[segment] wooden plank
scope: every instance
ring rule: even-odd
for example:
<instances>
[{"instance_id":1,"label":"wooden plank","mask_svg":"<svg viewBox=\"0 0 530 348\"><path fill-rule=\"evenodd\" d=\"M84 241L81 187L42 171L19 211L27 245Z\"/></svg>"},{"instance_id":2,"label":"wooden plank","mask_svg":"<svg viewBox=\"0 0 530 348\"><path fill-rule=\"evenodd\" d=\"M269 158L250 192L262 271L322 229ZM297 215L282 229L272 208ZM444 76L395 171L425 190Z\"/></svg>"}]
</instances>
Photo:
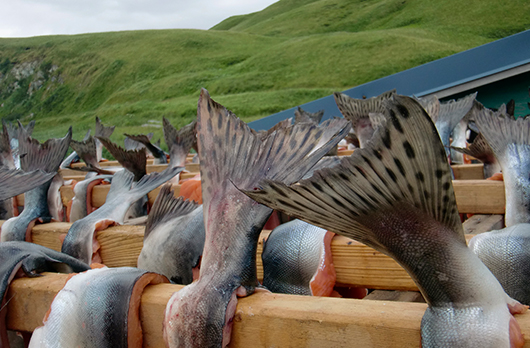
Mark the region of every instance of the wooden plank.
<instances>
[{"instance_id":1,"label":"wooden plank","mask_svg":"<svg viewBox=\"0 0 530 348\"><path fill-rule=\"evenodd\" d=\"M467 219L463 224L464 232L470 234L477 234L500 229L504 228L504 215L473 215L472 217Z\"/></svg>"},{"instance_id":2,"label":"wooden plank","mask_svg":"<svg viewBox=\"0 0 530 348\"><path fill-rule=\"evenodd\" d=\"M152 171L161 171L167 167L167 164L153 164L153 159L148 159L146 169L149 174ZM185 166L187 171L194 172L199 172L200 164L196 163L187 163ZM101 162L99 163L101 167L122 167L118 161L108 161L106 162ZM77 163L73 163L70 167L77 168L85 166L85 162L81 162ZM61 171L72 171L74 170L68 169L61 169Z\"/></svg>"},{"instance_id":3,"label":"wooden plank","mask_svg":"<svg viewBox=\"0 0 530 348\"><path fill-rule=\"evenodd\" d=\"M452 171L453 169L454 179L461 180L480 180L484 179L483 166L482 162L479 164L471 164L455 165L451 165Z\"/></svg>"},{"instance_id":4,"label":"wooden plank","mask_svg":"<svg viewBox=\"0 0 530 348\"><path fill-rule=\"evenodd\" d=\"M349 156L353 154L354 150L338 150L337 152L337 156Z\"/></svg>"},{"instance_id":5,"label":"wooden plank","mask_svg":"<svg viewBox=\"0 0 530 348\"><path fill-rule=\"evenodd\" d=\"M65 181L70 180L81 181L85 180L85 175L87 174L82 174L80 175L62 175L62 176ZM180 176L180 180L189 179L194 177L198 175L200 173L196 172L192 172L194 173L188 172L182 172ZM159 168L154 168L153 171L149 172L150 173L155 172ZM161 172L163 170L161 170L157 172Z\"/></svg>"},{"instance_id":6,"label":"wooden plank","mask_svg":"<svg viewBox=\"0 0 530 348\"><path fill-rule=\"evenodd\" d=\"M453 180L453 186L456 198L457 207L460 213L485 214L505 214L505 193L504 182L500 181L486 180Z\"/></svg>"},{"instance_id":7,"label":"wooden plank","mask_svg":"<svg viewBox=\"0 0 530 348\"><path fill-rule=\"evenodd\" d=\"M417 287L405 270L393 259L365 245L342 236L337 235L333 238L331 246L333 261L337 276L337 286L352 286L373 289L406 290L417 291ZM100 253L104 264L110 267L118 267L125 266L136 267L138 257L143 245L144 226L126 226L110 227L97 233L96 238L101 245ZM61 245L60 236L66 234L71 224L58 222L33 226L32 239L34 243L39 244L60 251ZM258 278L263 279L263 273L261 257L263 242L271 231L263 231L259 239L257 254L257 264ZM465 235L468 240L474 235Z\"/></svg>"},{"instance_id":8,"label":"wooden plank","mask_svg":"<svg viewBox=\"0 0 530 348\"><path fill-rule=\"evenodd\" d=\"M267 292L258 292L250 296L238 299L231 341L229 347L233 348L246 347L349 347L353 345L364 348L389 347L399 348L420 347L420 331L421 319L428 305L421 303L410 303L387 301L367 301L361 300L272 294ZM12 282L8 294L9 301L8 306L7 325L10 330L32 331L39 326L55 295L65 284L67 275L48 273L42 277L17 279ZM147 286L141 298L140 313L145 347L165 348L162 335L162 328L166 304L174 292L183 288L178 285L160 284ZM515 316L525 337L525 348L530 347L530 313Z\"/></svg>"}]
</instances>

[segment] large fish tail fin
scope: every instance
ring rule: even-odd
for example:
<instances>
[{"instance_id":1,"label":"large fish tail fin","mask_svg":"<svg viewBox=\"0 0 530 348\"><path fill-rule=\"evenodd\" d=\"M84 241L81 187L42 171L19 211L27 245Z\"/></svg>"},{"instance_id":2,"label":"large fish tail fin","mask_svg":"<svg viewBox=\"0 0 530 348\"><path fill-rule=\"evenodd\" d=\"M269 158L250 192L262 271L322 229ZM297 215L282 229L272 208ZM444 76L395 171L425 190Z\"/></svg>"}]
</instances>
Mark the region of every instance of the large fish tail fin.
<instances>
[{"instance_id":1,"label":"large fish tail fin","mask_svg":"<svg viewBox=\"0 0 530 348\"><path fill-rule=\"evenodd\" d=\"M454 128L466 115L472 108L474 104L477 93L476 92L457 100L451 100L440 104L440 107L438 119L436 123L438 124L442 123L447 125L451 132Z\"/></svg>"},{"instance_id":2,"label":"large fish tail fin","mask_svg":"<svg viewBox=\"0 0 530 348\"><path fill-rule=\"evenodd\" d=\"M450 168L447 162L445 152L433 123L423 108L411 98L395 95L395 101L387 101L385 113L387 117L386 126L378 128L368 148L355 151L352 156L343 158L340 165L318 171L310 179L302 181L296 185L288 186L282 183L266 180L261 183L262 189L245 191L248 196L263 204L316 225L361 241L382 251L386 250L385 241L386 236L375 232L373 224L386 219L387 214L405 214L414 211L416 215L424 214L450 229L464 243L463 231L456 207Z\"/></svg>"},{"instance_id":3,"label":"large fish tail fin","mask_svg":"<svg viewBox=\"0 0 530 348\"><path fill-rule=\"evenodd\" d=\"M19 135L19 148L21 167L24 171L42 170L46 172L57 172L58 169L66 154L72 137L72 128L70 127L65 137L58 139L50 139L41 144L36 140L30 137L25 130L21 131Z\"/></svg>"},{"instance_id":4,"label":"large fish tail fin","mask_svg":"<svg viewBox=\"0 0 530 348\"><path fill-rule=\"evenodd\" d=\"M107 197L117 196L118 195L130 191L132 184L134 181L134 174L128 170L124 169L119 171L113 175L110 188Z\"/></svg>"},{"instance_id":5,"label":"large fish tail fin","mask_svg":"<svg viewBox=\"0 0 530 348\"><path fill-rule=\"evenodd\" d=\"M152 153L154 157L160 159L164 162L162 163L167 163L165 155L163 151L158 147L152 143L150 139L146 135L142 134L136 135L125 134L128 138L144 145L148 151Z\"/></svg>"},{"instance_id":6,"label":"large fish tail fin","mask_svg":"<svg viewBox=\"0 0 530 348\"><path fill-rule=\"evenodd\" d=\"M10 198L23 193L49 181L54 177L54 173L48 173L38 170L27 173L19 170L11 169L2 169L0 171L0 201Z\"/></svg>"},{"instance_id":7,"label":"large fish tail fin","mask_svg":"<svg viewBox=\"0 0 530 348\"><path fill-rule=\"evenodd\" d=\"M14 169L15 165L11 150L9 135L7 127L4 121L3 124L3 131L0 137L0 167L8 169Z\"/></svg>"},{"instance_id":8,"label":"large fish tail fin","mask_svg":"<svg viewBox=\"0 0 530 348\"><path fill-rule=\"evenodd\" d=\"M163 124L164 138L170 154L170 166L183 166L185 163L186 157L192 147L197 151L196 124L196 120L178 130L172 125L168 119L164 117L163 120Z\"/></svg>"},{"instance_id":9,"label":"large fish tail fin","mask_svg":"<svg viewBox=\"0 0 530 348\"><path fill-rule=\"evenodd\" d=\"M161 189L153 205L148 217L144 235L144 240L148 237L149 233L159 224L172 219L176 217L185 215L197 209L199 205L193 201L186 200L182 197L175 198L171 184L166 184Z\"/></svg>"},{"instance_id":10,"label":"large fish tail fin","mask_svg":"<svg viewBox=\"0 0 530 348\"><path fill-rule=\"evenodd\" d=\"M451 148L464 154L471 156L486 164L496 163L496 159L492 149L486 140L483 134L479 133L472 144L467 148L463 148L451 146Z\"/></svg>"},{"instance_id":11,"label":"large fish tail fin","mask_svg":"<svg viewBox=\"0 0 530 348\"><path fill-rule=\"evenodd\" d=\"M246 124L221 105L211 99L207 91L203 89L198 102L198 121L197 126L199 137L198 141L201 166L201 173L203 201L208 203L213 191L222 186L230 186L230 182L241 187L255 187L259 180L266 178L289 184L298 180L323 156L346 135L350 128L347 120L339 119L326 121L321 127L304 124L279 129L262 141Z\"/></svg>"},{"instance_id":12,"label":"large fish tail fin","mask_svg":"<svg viewBox=\"0 0 530 348\"><path fill-rule=\"evenodd\" d=\"M288 127L292 124L292 120L293 119L290 118L280 121L269 129L267 130L263 130L257 131L257 132L251 129L253 133L258 135L258 137L262 140L266 139L268 136L279 129ZM312 123L314 122L310 121L307 123L314 124Z\"/></svg>"},{"instance_id":13,"label":"large fish tail fin","mask_svg":"<svg viewBox=\"0 0 530 348\"><path fill-rule=\"evenodd\" d=\"M437 122L440 110L440 102L437 96L433 95L428 97L416 98L416 99L422 106L426 112L431 118L434 123L436 123Z\"/></svg>"},{"instance_id":14,"label":"large fish tail fin","mask_svg":"<svg viewBox=\"0 0 530 348\"><path fill-rule=\"evenodd\" d=\"M112 155L123 167L131 172L135 174L135 181L140 180L146 173L146 163L147 165L146 150L144 149L135 151L131 150L126 150L111 141L110 139L102 137L96 137L107 149Z\"/></svg>"},{"instance_id":15,"label":"large fish tail fin","mask_svg":"<svg viewBox=\"0 0 530 348\"><path fill-rule=\"evenodd\" d=\"M97 160L96 143L95 139L90 135L86 140L80 141L71 140L70 145L72 148L79 156L88 166L96 167L100 166Z\"/></svg>"}]
</instances>

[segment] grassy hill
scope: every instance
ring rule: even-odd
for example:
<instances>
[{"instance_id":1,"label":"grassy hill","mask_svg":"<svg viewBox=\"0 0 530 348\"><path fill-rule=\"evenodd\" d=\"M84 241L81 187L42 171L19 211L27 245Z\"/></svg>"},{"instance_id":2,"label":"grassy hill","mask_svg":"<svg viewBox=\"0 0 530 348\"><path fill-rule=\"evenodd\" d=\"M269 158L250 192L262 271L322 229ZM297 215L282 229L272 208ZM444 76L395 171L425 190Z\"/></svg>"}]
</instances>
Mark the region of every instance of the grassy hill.
<instances>
[{"instance_id":1,"label":"grassy hill","mask_svg":"<svg viewBox=\"0 0 530 348\"><path fill-rule=\"evenodd\" d=\"M37 123L34 135L39 139L62 136L71 124L74 128L74 139L80 139L88 128L94 128L94 116L100 116L104 123L118 125L114 140L123 141L122 133L140 133L155 132L155 139L162 136L161 117L166 116L177 126L184 126L195 117L197 100L201 86L207 88L212 96L247 122L330 94L510 35L530 28L530 2L519 0L503 3L491 0L459 2L452 0L282 0L261 11L243 16L230 17L207 31L195 30L157 30L116 32L67 36L45 36L21 39L0 39L0 116L8 120L21 119L25 124L34 118Z\"/></svg>"}]
</instances>

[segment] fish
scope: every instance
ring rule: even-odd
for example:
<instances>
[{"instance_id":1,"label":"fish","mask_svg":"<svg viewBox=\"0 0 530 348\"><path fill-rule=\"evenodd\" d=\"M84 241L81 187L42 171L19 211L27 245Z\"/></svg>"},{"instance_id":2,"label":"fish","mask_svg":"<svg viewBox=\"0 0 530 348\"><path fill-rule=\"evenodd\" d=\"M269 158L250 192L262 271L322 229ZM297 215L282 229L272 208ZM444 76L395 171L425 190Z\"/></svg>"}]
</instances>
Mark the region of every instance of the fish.
<instances>
[{"instance_id":1,"label":"fish","mask_svg":"<svg viewBox=\"0 0 530 348\"><path fill-rule=\"evenodd\" d=\"M351 126L343 119L327 121L320 126L303 124L279 129L263 140L231 112L211 99L207 91L202 89L198 103L197 131L201 171L204 222L206 231L205 244L198 280L172 295L166 307L164 323L164 339L168 347L225 347L230 340L230 335L238 297L247 296L254 292L258 284L256 272L256 253L259 234L273 210L250 200L237 189L234 185L252 184L265 177L290 183L300 179L311 167L346 135Z\"/></svg>"},{"instance_id":2,"label":"fish","mask_svg":"<svg viewBox=\"0 0 530 348\"><path fill-rule=\"evenodd\" d=\"M469 123L475 120L475 114L479 112L485 107L475 99L471 108L465 115L462 119L455 127L452 132L451 151L451 160L453 164L464 164L464 158L463 153L453 149L453 145L455 147L465 148L467 144L467 134L469 127Z\"/></svg>"},{"instance_id":3,"label":"fish","mask_svg":"<svg viewBox=\"0 0 530 348\"><path fill-rule=\"evenodd\" d=\"M521 117L516 120L511 116L502 111L495 112L486 112L477 114L475 123L491 148L501 168L504 178L506 202L505 222L506 228L520 223L526 223L530 222L530 179L528 174L530 171L530 118L526 117Z\"/></svg>"},{"instance_id":4,"label":"fish","mask_svg":"<svg viewBox=\"0 0 530 348\"><path fill-rule=\"evenodd\" d=\"M10 144L8 131L5 122L3 124L3 131L0 137L0 168L8 170L12 170L15 169L15 165L13 156L12 156ZM18 215L18 208L16 198L11 197L4 200L0 201L0 220L6 220L17 215Z\"/></svg>"},{"instance_id":5,"label":"fish","mask_svg":"<svg viewBox=\"0 0 530 348\"><path fill-rule=\"evenodd\" d=\"M115 127L116 126L104 126L101 121L99 117L96 117L95 135L96 141L96 154L97 162L101 162L103 159L102 153L103 145L98 138L99 137L107 138L108 140L114 131Z\"/></svg>"},{"instance_id":6,"label":"fish","mask_svg":"<svg viewBox=\"0 0 530 348\"><path fill-rule=\"evenodd\" d=\"M467 148L462 148L451 146L451 148L464 154L466 154L475 158L484 164L484 178L490 178L495 174L500 172L501 168L490 146L484 137L483 133L479 133L475 138L472 144Z\"/></svg>"},{"instance_id":7,"label":"fish","mask_svg":"<svg viewBox=\"0 0 530 348\"><path fill-rule=\"evenodd\" d=\"M263 267L263 285L269 290L276 293L321 296L331 296L336 279L336 274L333 264L331 249L331 243L334 233L300 220L294 219L275 228L264 243L262 255Z\"/></svg>"},{"instance_id":8,"label":"fish","mask_svg":"<svg viewBox=\"0 0 530 348\"><path fill-rule=\"evenodd\" d=\"M181 167L169 168L159 173L153 173L146 175L139 181L133 183L134 175L127 170L120 171L114 175L110 189L105 202L102 206L87 216L74 222L70 228L63 242L61 251L78 259L89 264L93 260L98 263L100 259L98 252L99 245L96 239L96 232L110 226L118 224L123 224L127 213L130 207L133 203L170 179L182 170L182 166Z\"/></svg>"},{"instance_id":9,"label":"fish","mask_svg":"<svg viewBox=\"0 0 530 348\"><path fill-rule=\"evenodd\" d=\"M4 127L6 127L9 135L9 138L12 154L14 160L15 168L20 169L19 139L21 132L23 131L29 136L31 136L35 125L35 121L31 121L25 128L20 121L17 121L18 127L14 126L10 123L6 123L2 121Z\"/></svg>"},{"instance_id":10,"label":"fish","mask_svg":"<svg viewBox=\"0 0 530 348\"><path fill-rule=\"evenodd\" d=\"M137 264L139 268L163 274L173 283L187 285L193 281L194 268L198 267L204 246L205 230L202 205L199 205L192 201L185 200L181 197L175 198L170 184L166 184L161 189L149 214L145 230L143 246Z\"/></svg>"},{"instance_id":11,"label":"fish","mask_svg":"<svg viewBox=\"0 0 530 348\"><path fill-rule=\"evenodd\" d=\"M92 188L106 181L109 182L112 180L112 175L99 175L84 180L77 183L73 186L74 196L70 202L67 211L68 222L74 222L83 218L94 211L95 209L92 205Z\"/></svg>"},{"instance_id":12,"label":"fish","mask_svg":"<svg viewBox=\"0 0 530 348\"><path fill-rule=\"evenodd\" d=\"M83 141L78 141L72 140L70 145L76 154L85 162L86 166L74 168L70 168L84 172L88 172L84 178L87 179L99 175L111 175L118 170L122 170L122 167L107 167L104 169L101 168L97 159L97 146L96 141L100 142L88 134Z\"/></svg>"},{"instance_id":13,"label":"fish","mask_svg":"<svg viewBox=\"0 0 530 348\"><path fill-rule=\"evenodd\" d=\"M352 123L352 127L360 143L360 149L366 146L372 137L374 130L369 118L369 113L375 113L382 112L382 102L396 94L396 90L392 90L383 93L375 97L366 99L358 99L352 98L344 94L336 92L334 94L335 101L342 115Z\"/></svg>"},{"instance_id":14,"label":"fish","mask_svg":"<svg viewBox=\"0 0 530 348\"><path fill-rule=\"evenodd\" d=\"M259 138L263 140L267 138L268 136L279 129L289 127L292 123L292 118L289 118L284 120L280 121L268 130L262 130L255 132L254 133L258 135Z\"/></svg>"},{"instance_id":15,"label":"fish","mask_svg":"<svg viewBox=\"0 0 530 348\"><path fill-rule=\"evenodd\" d=\"M457 100L450 100L446 102L441 102L440 105L439 114L435 124L443 144L449 161L451 160L450 145L450 136L456 126L473 107L477 93L473 93Z\"/></svg>"},{"instance_id":16,"label":"fish","mask_svg":"<svg viewBox=\"0 0 530 348\"><path fill-rule=\"evenodd\" d=\"M60 166L61 169L72 169L71 165L74 163L79 162L80 158L81 159L77 152L75 150L63 160ZM84 141L88 140L90 136L91 130L89 129L86 134L83 140ZM72 138L70 145L75 141Z\"/></svg>"},{"instance_id":17,"label":"fish","mask_svg":"<svg viewBox=\"0 0 530 348\"><path fill-rule=\"evenodd\" d=\"M359 241L393 258L405 269L417 285L428 305L421 322L421 343L423 348L436 347L522 347L524 340L513 314L525 312L528 308L508 296L492 273L467 246L455 201L450 169L445 150L435 126L421 105L412 98L397 95L385 103L386 125L377 129L369 145L342 159L340 165L317 172L309 179L290 185L270 180L263 180L255 186L237 186L246 194L258 202L330 231Z\"/></svg>"},{"instance_id":18,"label":"fish","mask_svg":"<svg viewBox=\"0 0 530 348\"><path fill-rule=\"evenodd\" d=\"M295 116L294 120L295 124L300 123L311 123L316 124L318 125L321 121L324 114L324 110L320 110L314 113L310 113L310 112L303 110L300 106L294 112Z\"/></svg>"},{"instance_id":19,"label":"fish","mask_svg":"<svg viewBox=\"0 0 530 348\"><path fill-rule=\"evenodd\" d=\"M179 166L184 166L188 154L193 147L197 153L197 143L195 126L196 128L196 120L178 130L172 125L168 119L164 117L163 120L163 126L164 138L167 145L170 157L169 165L170 167Z\"/></svg>"},{"instance_id":20,"label":"fish","mask_svg":"<svg viewBox=\"0 0 530 348\"><path fill-rule=\"evenodd\" d=\"M36 277L42 272L59 272L63 273L80 272L90 269L89 265L83 263L69 256L39 245L22 241L0 242L0 343L0 347L5 348L10 348L7 336L6 324L7 304L10 300L7 295L9 286L13 279L21 276Z\"/></svg>"},{"instance_id":21,"label":"fish","mask_svg":"<svg viewBox=\"0 0 530 348\"><path fill-rule=\"evenodd\" d=\"M154 156L154 164L167 164L167 158L165 152L159 147L151 143L150 139L145 135L142 134L138 135L133 135L125 134L128 138L144 145L147 150Z\"/></svg>"},{"instance_id":22,"label":"fish","mask_svg":"<svg viewBox=\"0 0 530 348\"><path fill-rule=\"evenodd\" d=\"M92 348L115 347L134 347L141 348L143 344L142 326L140 320L140 300L145 287L151 284L168 283L167 278L158 274L130 267L110 268L104 267L90 270L73 276L66 283L63 289L58 292L51 305L49 313L44 321L44 325L35 330L29 344L29 348L50 347L77 347Z\"/></svg>"},{"instance_id":23,"label":"fish","mask_svg":"<svg viewBox=\"0 0 530 348\"><path fill-rule=\"evenodd\" d=\"M0 168L0 200L5 200L11 197L13 197L35 188L49 181L54 177L54 173L47 173L40 170L30 171L32 172L26 172L16 169L8 169Z\"/></svg>"},{"instance_id":24,"label":"fish","mask_svg":"<svg viewBox=\"0 0 530 348\"><path fill-rule=\"evenodd\" d=\"M64 184L64 180L61 174L57 173L53 178L49 187L47 195L47 203L50 215L52 219L58 222L62 222L65 221L64 207L62 201L60 189Z\"/></svg>"},{"instance_id":25,"label":"fish","mask_svg":"<svg viewBox=\"0 0 530 348\"><path fill-rule=\"evenodd\" d=\"M31 229L37 221L49 222L52 218L48 204L48 192L53 180L50 180L25 193L25 204L24 209L20 215L5 221L0 230L1 235L0 238L1 242L14 240L23 241L31 241ZM19 146L21 153L26 154L21 159L21 166L24 171L42 170L47 173L57 174L60 165L68 149L72 134L71 127L62 139L50 139L42 144L32 138L22 129L19 136Z\"/></svg>"},{"instance_id":26,"label":"fish","mask_svg":"<svg viewBox=\"0 0 530 348\"><path fill-rule=\"evenodd\" d=\"M147 174L146 167L147 164L146 151L145 147L138 150L126 150L111 141L107 138L99 138L100 141L116 160L126 169L134 174L134 181L137 182ZM126 220L139 217L147 214L148 210L148 196L139 197L138 200L131 205L126 215Z\"/></svg>"},{"instance_id":27,"label":"fish","mask_svg":"<svg viewBox=\"0 0 530 348\"><path fill-rule=\"evenodd\" d=\"M145 149L146 147L143 143L131 138L127 135L124 140L124 146L125 150L136 150ZM151 140L154 134L154 133L151 132L146 135L147 140Z\"/></svg>"}]
</instances>

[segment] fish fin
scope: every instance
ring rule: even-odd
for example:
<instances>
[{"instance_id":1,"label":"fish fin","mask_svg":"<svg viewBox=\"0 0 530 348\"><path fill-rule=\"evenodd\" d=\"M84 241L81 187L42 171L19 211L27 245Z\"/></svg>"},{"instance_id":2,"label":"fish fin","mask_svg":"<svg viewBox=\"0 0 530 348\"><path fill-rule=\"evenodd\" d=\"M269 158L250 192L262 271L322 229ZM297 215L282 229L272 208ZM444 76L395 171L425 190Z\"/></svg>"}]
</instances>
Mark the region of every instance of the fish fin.
<instances>
[{"instance_id":1,"label":"fish fin","mask_svg":"<svg viewBox=\"0 0 530 348\"><path fill-rule=\"evenodd\" d=\"M95 139L89 135L87 139L80 142L71 139L70 146L88 166L99 167L98 160L97 162L96 144Z\"/></svg>"},{"instance_id":2,"label":"fish fin","mask_svg":"<svg viewBox=\"0 0 530 348\"><path fill-rule=\"evenodd\" d=\"M132 135L124 133L125 136L131 139L144 145L147 149L149 151L154 155L155 155L162 151L161 149L156 147L150 140L150 138L146 135L142 134L136 135Z\"/></svg>"},{"instance_id":3,"label":"fish fin","mask_svg":"<svg viewBox=\"0 0 530 348\"><path fill-rule=\"evenodd\" d=\"M456 147L451 146L451 148L455 150L473 157L484 163L492 163L496 162L495 156L491 147L486 140L483 134L479 133L472 144L468 148L464 148Z\"/></svg>"},{"instance_id":4,"label":"fish fin","mask_svg":"<svg viewBox=\"0 0 530 348\"><path fill-rule=\"evenodd\" d=\"M477 92L476 92L457 100L451 100L446 102L440 103L440 107L438 119L435 123L446 123L451 130L464 118L473 107Z\"/></svg>"},{"instance_id":5,"label":"fish fin","mask_svg":"<svg viewBox=\"0 0 530 348\"><path fill-rule=\"evenodd\" d=\"M21 130L19 137L19 148L21 167L24 171L42 170L46 172L57 172L59 167L65 156L71 140L72 134L72 128L70 127L65 137L58 139L50 139L41 144L37 140L30 137L25 130Z\"/></svg>"},{"instance_id":6,"label":"fish fin","mask_svg":"<svg viewBox=\"0 0 530 348\"><path fill-rule=\"evenodd\" d=\"M116 126L112 126L108 127L103 125L99 117L96 117L95 137L99 137L110 138L110 137L114 131L115 127Z\"/></svg>"},{"instance_id":7,"label":"fish fin","mask_svg":"<svg viewBox=\"0 0 530 348\"><path fill-rule=\"evenodd\" d=\"M175 198L171 184L165 184L161 189L149 213L144 234L144 240L157 225L164 222L172 219L176 217L185 215L193 211L199 207L199 205L193 201L186 200L182 197Z\"/></svg>"},{"instance_id":8,"label":"fish fin","mask_svg":"<svg viewBox=\"0 0 530 348\"><path fill-rule=\"evenodd\" d=\"M295 124L300 123L310 123L319 124L321 121L324 114L324 110L320 110L314 113L309 112L304 110L299 106L294 112L295 116L295 121L294 119Z\"/></svg>"},{"instance_id":9,"label":"fish fin","mask_svg":"<svg viewBox=\"0 0 530 348\"><path fill-rule=\"evenodd\" d=\"M9 135L6 123L2 120L3 126L3 132L0 136L0 167L8 169L14 169L15 165L11 150Z\"/></svg>"},{"instance_id":10,"label":"fish fin","mask_svg":"<svg viewBox=\"0 0 530 348\"><path fill-rule=\"evenodd\" d=\"M351 122L354 128L360 118L367 118L370 112L377 112L381 113L384 109L383 105L383 101L390 98L397 93L395 89L383 93L375 97L364 99L358 99L350 97L346 94L335 92L334 95L335 101L342 115Z\"/></svg>"},{"instance_id":11,"label":"fish fin","mask_svg":"<svg viewBox=\"0 0 530 348\"><path fill-rule=\"evenodd\" d=\"M0 201L21 194L45 183L52 179L54 177L54 173L46 173L40 170L37 170L29 172L24 172L20 170L12 169L0 169Z\"/></svg>"},{"instance_id":12,"label":"fish fin","mask_svg":"<svg viewBox=\"0 0 530 348\"><path fill-rule=\"evenodd\" d=\"M526 145L530 145L530 117L519 117L516 121L514 118L502 111L493 112L485 110L486 111L476 115L476 124L479 129L495 154L496 158L500 161L505 157L505 152L509 144Z\"/></svg>"},{"instance_id":13,"label":"fish fin","mask_svg":"<svg viewBox=\"0 0 530 348\"><path fill-rule=\"evenodd\" d=\"M445 152L435 127L426 111L413 99L402 96L395 96L395 101L386 102L387 126L378 128L368 148L356 150L351 156L342 158L340 165L318 171L309 179L290 186L269 180L260 183L261 190L243 192L258 202L313 224L355 239L384 251L384 241L372 231L367 220L376 219L378 215L389 211L398 212L406 212L411 209L429 216L450 229L464 242L463 232L455 201L450 168L447 162Z\"/></svg>"},{"instance_id":14,"label":"fish fin","mask_svg":"<svg viewBox=\"0 0 530 348\"><path fill-rule=\"evenodd\" d=\"M314 173L316 171L326 168L332 167L337 165L340 164L341 157L337 156L326 156L328 157L324 157L317 162L305 175L304 173L303 179L306 179L311 177Z\"/></svg>"},{"instance_id":15,"label":"fish fin","mask_svg":"<svg viewBox=\"0 0 530 348\"><path fill-rule=\"evenodd\" d=\"M107 195L108 198L130 191L132 184L134 181L134 174L128 170L124 169L119 171L113 175L111 182L111 186Z\"/></svg>"},{"instance_id":16,"label":"fish fin","mask_svg":"<svg viewBox=\"0 0 530 348\"><path fill-rule=\"evenodd\" d=\"M161 172L154 172L144 176L138 181L134 183L131 189L128 193L132 195L138 196L138 199L143 196L148 194L150 192L174 177L184 169L184 167L169 167Z\"/></svg>"},{"instance_id":17,"label":"fish fin","mask_svg":"<svg viewBox=\"0 0 530 348\"><path fill-rule=\"evenodd\" d=\"M126 150L111 141L110 139L102 137L96 137L122 166L133 173L134 173L135 177L135 181L139 181L146 173L146 163L147 165L146 151L145 149L137 150Z\"/></svg>"},{"instance_id":18,"label":"fish fin","mask_svg":"<svg viewBox=\"0 0 530 348\"><path fill-rule=\"evenodd\" d=\"M26 132L29 136L31 136L34 129L35 124L36 124L35 120L32 120L32 121L28 123L28 125L24 128Z\"/></svg>"},{"instance_id":19,"label":"fish fin","mask_svg":"<svg viewBox=\"0 0 530 348\"><path fill-rule=\"evenodd\" d=\"M258 181L264 178L274 179L289 184L298 180L322 157L346 135L350 128L349 124L345 119L328 120L320 126L302 124L279 129L263 140L253 133L247 125L224 107L211 99L207 91L203 88L198 103L198 121L197 125L202 191L204 202L209 202L214 191L233 184L242 187L255 187Z\"/></svg>"},{"instance_id":20,"label":"fish fin","mask_svg":"<svg viewBox=\"0 0 530 348\"><path fill-rule=\"evenodd\" d=\"M383 113L375 112L377 113L370 112L369 114L369 118L373 128L375 129L380 126L383 126L386 121L385 115Z\"/></svg>"},{"instance_id":21,"label":"fish fin","mask_svg":"<svg viewBox=\"0 0 530 348\"><path fill-rule=\"evenodd\" d=\"M84 141L88 140L91 134L91 129L89 129L85 135L83 139L83 141Z\"/></svg>"},{"instance_id":22,"label":"fish fin","mask_svg":"<svg viewBox=\"0 0 530 348\"><path fill-rule=\"evenodd\" d=\"M189 153L191 148L195 148L197 150L196 126L197 122L194 121L178 130L172 125L168 119L164 117L163 120L163 124L164 138L170 154L170 165L174 166L177 165L184 165L187 154Z\"/></svg>"},{"instance_id":23,"label":"fish fin","mask_svg":"<svg viewBox=\"0 0 530 348\"><path fill-rule=\"evenodd\" d=\"M416 98L416 99L422 106L427 113L431 118L434 123L436 123L437 122L440 110L440 102L437 96L433 95L428 97Z\"/></svg>"}]
</instances>

